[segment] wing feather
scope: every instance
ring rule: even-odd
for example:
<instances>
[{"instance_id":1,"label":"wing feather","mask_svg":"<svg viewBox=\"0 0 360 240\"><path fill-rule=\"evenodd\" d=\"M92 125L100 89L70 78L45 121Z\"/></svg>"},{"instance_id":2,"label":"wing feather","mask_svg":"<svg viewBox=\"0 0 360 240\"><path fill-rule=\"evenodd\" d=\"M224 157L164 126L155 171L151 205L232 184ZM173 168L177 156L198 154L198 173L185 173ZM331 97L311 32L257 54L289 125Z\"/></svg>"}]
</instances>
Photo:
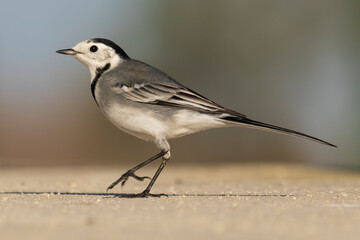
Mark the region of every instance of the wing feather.
<instances>
[{"instance_id":1,"label":"wing feather","mask_svg":"<svg viewBox=\"0 0 360 240\"><path fill-rule=\"evenodd\" d=\"M245 117L245 115L229 110L208 99L193 91L185 87L181 86L176 86L168 84L158 83L145 83L141 84L136 84L132 86L120 85L122 86L115 86L117 93L120 94L129 100L149 104L162 105L173 106L181 108L190 109L203 112L212 113L225 113L233 115L235 112L238 117Z\"/></svg>"}]
</instances>

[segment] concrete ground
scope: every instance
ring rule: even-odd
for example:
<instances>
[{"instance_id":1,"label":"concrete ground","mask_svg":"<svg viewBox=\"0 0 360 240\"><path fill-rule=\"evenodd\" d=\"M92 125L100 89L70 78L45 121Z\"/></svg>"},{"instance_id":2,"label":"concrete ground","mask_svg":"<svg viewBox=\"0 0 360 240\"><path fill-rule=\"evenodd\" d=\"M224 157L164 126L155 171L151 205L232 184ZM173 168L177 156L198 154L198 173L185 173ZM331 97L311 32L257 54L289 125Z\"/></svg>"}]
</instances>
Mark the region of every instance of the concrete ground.
<instances>
[{"instance_id":1,"label":"concrete ground","mask_svg":"<svg viewBox=\"0 0 360 240\"><path fill-rule=\"evenodd\" d=\"M289 165L249 165L245 164L208 166L178 166L169 164L166 168L153 189L153 193L167 193L170 197L140 199L126 198L128 193L139 192L146 187L147 182L136 182L131 178L122 190L120 186L108 193L105 192L106 187L128 169L122 166L94 167L13 168L0 168L0 240L23 239L151 239L328 239L360 239L360 175L356 174ZM152 175L155 168L151 167L138 173L140 175ZM114 193L125 193L117 198Z\"/></svg>"}]
</instances>

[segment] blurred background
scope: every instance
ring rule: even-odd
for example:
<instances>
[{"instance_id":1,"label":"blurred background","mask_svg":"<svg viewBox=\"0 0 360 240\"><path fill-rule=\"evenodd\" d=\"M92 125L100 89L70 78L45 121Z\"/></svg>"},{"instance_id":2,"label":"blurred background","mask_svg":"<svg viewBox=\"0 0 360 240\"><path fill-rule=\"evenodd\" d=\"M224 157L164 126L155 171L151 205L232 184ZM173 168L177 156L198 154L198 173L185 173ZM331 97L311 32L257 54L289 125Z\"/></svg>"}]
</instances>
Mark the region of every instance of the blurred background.
<instances>
[{"instance_id":1,"label":"blurred background","mask_svg":"<svg viewBox=\"0 0 360 240\"><path fill-rule=\"evenodd\" d=\"M132 137L112 126L96 106L90 91L90 75L86 68L73 58L56 54L55 50L72 47L82 40L98 37L108 38L119 44L132 58L144 61L166 72L180 82L220 104L245 114L253 119L304 132L338 145L336 149L298 138L243 128L214 129L170 141L172 148L172 164L196 163L251 162L294 162L360 170L360 47L360 1L343 0L271 1L264 0L214 1L207 0L187 1L134 0L122 1L68 1L4 1L0 10L0 167L9 166L138 163L158 152L155 145Z\"/></svg>"}]
</instances>

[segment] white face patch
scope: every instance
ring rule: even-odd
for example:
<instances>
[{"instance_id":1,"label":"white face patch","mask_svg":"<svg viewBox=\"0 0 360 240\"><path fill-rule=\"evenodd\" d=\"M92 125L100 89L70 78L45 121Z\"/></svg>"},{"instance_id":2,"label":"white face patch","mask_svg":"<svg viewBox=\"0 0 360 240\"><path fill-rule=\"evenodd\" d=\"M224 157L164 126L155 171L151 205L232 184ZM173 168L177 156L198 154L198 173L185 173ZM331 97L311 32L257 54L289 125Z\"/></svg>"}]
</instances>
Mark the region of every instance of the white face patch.
<instances>
[{"instance_id":1,"label":"white face patch","mask_svg":"<svg viewBox=\"0 0 360 240\"><path fill-rule=\"evenodd\" d=\"M108 64L110 64L110 69L115 67L123 61L119 56L114 49L102 43L96 42L92 42L91 40L87 40L77 44L73 49L78 52L75 56L79 61L88 67L91 75L91 80L95 77L97 68L102 68Z\"/></svg>"}]
</instances>

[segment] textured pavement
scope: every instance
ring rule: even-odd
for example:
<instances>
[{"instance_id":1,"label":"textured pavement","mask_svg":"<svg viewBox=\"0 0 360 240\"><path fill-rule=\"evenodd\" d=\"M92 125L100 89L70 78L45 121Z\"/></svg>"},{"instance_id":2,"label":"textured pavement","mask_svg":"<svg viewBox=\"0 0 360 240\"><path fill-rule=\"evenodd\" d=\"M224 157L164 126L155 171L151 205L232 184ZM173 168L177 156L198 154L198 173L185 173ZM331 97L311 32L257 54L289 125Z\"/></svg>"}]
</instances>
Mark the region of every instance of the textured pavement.
<instances>
[{"instance_id":1,"label":"textured pavement","mask_svg":"<svg viewBox=\"0 0 360 240\"><path fill-rule=\"evenodd\" d=\"M246 164L203 166L199 165L176 166L169 163L153 188L153 193L167 193L170 197L139 199L127 198L129 193L139 192L145 188L148 181L139 183L131 178L122 190L120 186L106 193L106 187L128 169L123 166L111 166L31 168L0 168L0 238L8 240L15 239L169 239L337 239L360 239L360 174L289 165L250 165ZM152 175L155 170L154 166L139 172L139 175ZM115 193L123 193L118 198Z\"/></svg>"}]
</instances>

